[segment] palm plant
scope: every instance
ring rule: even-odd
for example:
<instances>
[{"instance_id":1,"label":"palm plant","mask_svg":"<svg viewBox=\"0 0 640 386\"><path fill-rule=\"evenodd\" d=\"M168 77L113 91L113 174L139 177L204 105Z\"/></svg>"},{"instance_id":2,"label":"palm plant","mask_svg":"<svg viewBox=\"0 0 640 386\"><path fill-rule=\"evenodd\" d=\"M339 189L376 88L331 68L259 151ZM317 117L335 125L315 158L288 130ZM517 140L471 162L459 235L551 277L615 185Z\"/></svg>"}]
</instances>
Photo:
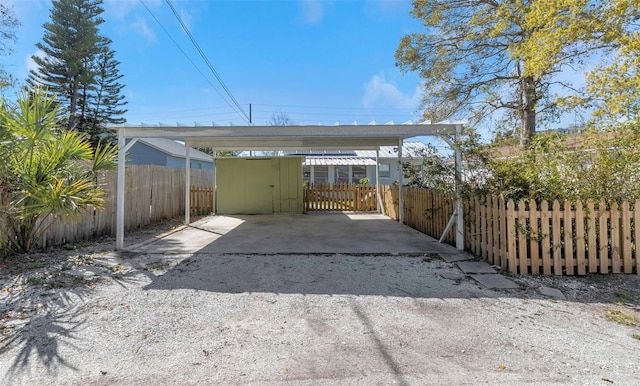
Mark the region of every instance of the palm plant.
<instances>
[{"instance_id":1,"label":"palm plant","mask_svg":"<svg viewBox=\"0 0 640 386\"><path fill-rule=\"evenodd\" d=\"M5 218L4 235L0 235L0 243L6 243L8 249L20 252L31 252L36 245L39 237L51 219L66 221L76 220L84 213L94 208L100 209L103 204L103 192L98 185L99 172L115 169L117 157L117 148L110 144L100 145L94 150L84 134L60 129L59 108L55 101L55 96L48 96L45 91L37 89L30 92L24 91L20 93L15 104L9 103L5 98L0 99L0 191L0 221Z\"/></svg>"}]
</instances>

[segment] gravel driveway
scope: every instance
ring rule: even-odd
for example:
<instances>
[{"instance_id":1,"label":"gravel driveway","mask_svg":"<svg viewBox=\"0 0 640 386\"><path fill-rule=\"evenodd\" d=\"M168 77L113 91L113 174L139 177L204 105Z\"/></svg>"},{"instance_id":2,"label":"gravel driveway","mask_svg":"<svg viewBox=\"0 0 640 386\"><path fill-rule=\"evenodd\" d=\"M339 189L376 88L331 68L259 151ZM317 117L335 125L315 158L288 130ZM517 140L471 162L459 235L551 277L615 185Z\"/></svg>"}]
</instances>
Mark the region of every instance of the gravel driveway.
<instances>
[{"instance_id":1,"label":"gravel driveway","mask_svg":"<svg viewBox=\"0 0 640 386\"><path fill-rule=\"evenodd\" d=\"M516 279L521 289L496 291L485 289L435 254L415 255L328 254L284 255L205 253L183 254L142 253L118 255L110 251L84 255L85 278L64 282L38 283L21 275L3 276L0 300L3 333L0 345L0 384L108 385L113 384L139 385L296 384L416 385L429 384L471 385L572 384L637 384L640 377L640 343L638 326L616 323L604 317L619 306L623 315L637 315L637 298L628 304L549 299L528 288L535 282ZM79 274L73 269L67 269L69 278Z\"/></svg>"},{"instance_id":2,"label":"gravel driveway","mask_svg":"<svg viewBox=\"0 0 640 386\"><path fill-rule=\"evenodd\" d=\"M635 384L639 378L640 341L631 337L634 328L613 323L603 317L606 305L524 298L522 291L498 292L485 290L469 279L453 280L442 278L457 268L435 257L371 256L277 256L196 254L189 256L140 255L120 261L104 258L103 265L114 264L117 269L104 272L93 289L86 287L42 291L34 316L23 324L15 323L0 351L0 371L6 384L328 384L605 384Z\"/></svg>"}]
</instances>

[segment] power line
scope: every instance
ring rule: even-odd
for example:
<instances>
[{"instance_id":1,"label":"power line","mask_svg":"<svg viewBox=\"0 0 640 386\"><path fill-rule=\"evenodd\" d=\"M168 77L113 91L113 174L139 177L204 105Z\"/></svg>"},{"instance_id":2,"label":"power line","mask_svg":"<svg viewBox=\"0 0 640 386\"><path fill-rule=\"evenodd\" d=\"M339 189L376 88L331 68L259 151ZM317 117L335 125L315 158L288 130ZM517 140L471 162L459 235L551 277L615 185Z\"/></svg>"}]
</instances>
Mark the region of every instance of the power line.
<instances>
[{"instance_id":1,"label":"power line","mask_svg":"<svg viewBox=\"0 0 640 386\"><path fill-rule=\"evenodd\" d=\"M321 109L344 110L367 110L367 108L361 106L359 107L348 107L340 106L342 107L320 106L315 106L293 105L287 105L265 104L261 104L253 103L254 106L275 107L303 108L308 109ZM397 111L410 111L414 109L409 108L382 108L376 107L368 109L369 110Z\"/></svg>"},{"instance_id":2,"label":"power line","mask_svg":"<svg viewBox=\"0 0 640 386\"><path fill-rule=\"evenodd\" d=\"M200 55L216 78L223 89L229 97L233 102L237 108L245 117L247 122L250 121L249 117L242 107L237 101L223 81L209 60L206 55L197 42L180 16L170 0L165 0L171 9L174 15L181 25L183 29Z\"/></svg>"},{"instance_id":3,"label":"power line","mask_svg":"<svg viewBox=\"0 0 640 386\"><path fill-rule=\"evenodd\" d=\"M222 95L216 86L211 81L200 69L195 63L182 48L179 44L171 35L164 26L148 7L143 0L139 0L140 2L160 27L174 44L185 57L194 67L202 76L206 81L216 92L224 101L229 107L234 108L230 102Z\"/></svg>"},{"instance_id":4,"label":"power line","mask_svg":"<svg viewBox=\"0 0 640 386\"><path fill-rule=\"evenodd\" d=\"M301 115L308 116L325 117L329 118L334 117L354 117L359 116L376 117L381 119L399 117L407 117L407 114L402 114L398 113L394 114L378 113L350 113L346 112L342 113L328 113L309 112L300 111L296 112L285 112L289 115ZM258 110L254 109L253 112L258 114L263 113L277 113L277 111L265 110L260 109Z\"/></svg>"}]
</instances>

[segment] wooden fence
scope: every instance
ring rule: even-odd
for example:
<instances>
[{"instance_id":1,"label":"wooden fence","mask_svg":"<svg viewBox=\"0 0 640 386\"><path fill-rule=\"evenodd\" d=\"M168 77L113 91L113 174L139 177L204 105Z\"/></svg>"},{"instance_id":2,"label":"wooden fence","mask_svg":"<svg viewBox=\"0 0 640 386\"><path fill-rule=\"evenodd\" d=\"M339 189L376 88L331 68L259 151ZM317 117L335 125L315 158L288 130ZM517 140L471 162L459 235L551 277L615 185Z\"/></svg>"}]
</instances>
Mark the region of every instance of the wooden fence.
<instances>
[{"instance_id":1,"label":"wooden fence","mask_svg":"<svg viewBox=\"0 0 640 386\"><path fill-rule=\"evenodd\" d=\"M209 214L213 212L214 192L214 188L211 185L207 186L192 186L190 190L190 215L205 215Z\"/></svg>"},{"instance_id":2,"label":"wooden fence","mask_svg":"<svg viewBox=\"0 0 640 386\"><path fill-rule=\"evenodd\" d=\"M183 168L172 168L148 165L134 165L126 167L125 184L125 230L135 229L163 219L176 217L184 214L185 192L185 173ZM116 227L116 174L108 173L100 176L99 183L105 192L105 198L104 209L98 210L92 209L77 221L64 221L49 219L42 224L44 231L37 246L44 247L81 241L104 235L115 235ZM213 186L213 172L209 170L191 170L191 176L192 186ZM195 205L191 206L192 213L202 214L212 206L212 200L206 203L200 192L196 192Z\"/></svg>"},{"instance_id":3,"label":"wooden fence","mask_svg":"<svg viewBox=\"0 0 640 386\"><path fill-rule=\"evenodd\" d=\"M305 186L304 191L304 211L377 211L377 203L375 186L361 186L357 184L341 183L333 184L313 184Z\"/></svg>"},{"instance_id":4,"label":"wooden fence","mask_svg":"<svg viewBox=\"0 0 640 386\"><path fill-rule=\"evenodd\" d=\"M634 203L624 202L619 205L615 203L546 202L504 200L496 197L477 197L468 203L467 239L466 248L475 254L514 273L538 275L584 275L590 273L640 273L638 266L640 255L638 244L640 240L640 199Z\"/></svg>"},{"instance_id":5,"label":"wooden fence","mask_svg":"<svg viewBox=\"0 0 640 386\"><path fill-rule=\"evenodd\" d=\"M640 199L634 203L625 202L621 204L565 202L506 201L501 198L488 196L463 201L465 220L465 250L513 273L537 275L583 275L591 273L640 273ZM454 209L455 200L453 196L427 190L404 187L404 223L435 238L440 238ZM385 213L394 219L398 219L398 188L385 186L381 188ZM445 242L455 245L455 231L451 230L445 237Z\"/></svg>"},{"instance_id":6,"label":"wooden fence","mask_svg":"<svg viewBox=\"0 0 640 386\"><path fill-rule=\"evenodd\" d=\"M436 239L440 238L450 218L455 207L455 199L450 195L426 189L403 187L404 214L404 223L413 228ZM381 186L382 200L385 214L395 220L399 220L398 209L398 186ZM447 244L455 245L455 226L446 236L444 240Z\"/></svg>"}]
</instances>

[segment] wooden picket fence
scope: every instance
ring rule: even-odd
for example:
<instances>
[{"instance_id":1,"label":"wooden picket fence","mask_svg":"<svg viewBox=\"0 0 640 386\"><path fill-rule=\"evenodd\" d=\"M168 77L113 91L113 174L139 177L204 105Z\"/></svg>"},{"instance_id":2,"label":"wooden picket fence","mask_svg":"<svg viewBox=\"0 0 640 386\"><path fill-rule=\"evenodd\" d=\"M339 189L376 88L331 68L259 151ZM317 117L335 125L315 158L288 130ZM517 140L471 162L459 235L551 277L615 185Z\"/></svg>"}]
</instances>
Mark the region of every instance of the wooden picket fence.
<instances>
[{"instance_id":1,"label":"wooden picket fence","mask_svg":"<svg viewBox=\"0 0 640 386\"><path fill-rule=\"evenodd\" d=\"M532 200L508 201L498 197L477 197L468 203L467 248L473 253L514 273L538 275L583 275L591 273L638 273L640 230L640 199L634 203L576 202L536 202Z\"/></svg>"},{"instance_id":2,"label":"wooden picket fence","mask_svg":"<svg viewBox=\"0 0 640 386\"><path fill-rule=\"evenodd\" d=\"M132 165L126 167L125 176L125 230L135 229L163 219L176 217L184 215L185 173L183 168L173 168L149 165ZM100 176L99 183L104 191L104 210L91 209L77 221L55 219L49 218L41 225L44 230L38 244L41 248L86 240L105 235L115 235L116 227L116 186L117 178L115 173L107 173ZM191 170L191 177L192 185L199 186L212 186L214 178L212 170ZM192 212L201 214L213 206L212 199L207 203L206 193L196 192L196 204L191 206ZM205 198L200 199L204 194Z\"/></svg>"},{"instance_id":3,"label":"wooden picket fence","mask_svg":"<svg viewBox=\"0 0 640 386\"><path fill-rule=\"evenodd\" d=\"M336 183L332 184L313 184L305 186L304 191L304 211L377 211L377 203L375 186L361 186L357 184L343 183Z\"/></svg>"},{"instance_id":4,"label":"wooden picket fence","mask_svg":"<svg viewBox=\"0 0 640 386\"><path fill-rule=\"evenodd\" d=\"M212 186L192 186L190 190L190 215L205 215L209 214L213 212L214 190Z\"/></svg>"},{"instance_id":5,"label":"wooden picket fence","mask_svg":"<svg viewBox=\"0 0 640 386\"><path fill-rule=\"evenodd\" d=\"M554 201L537 203L533 200L505 201L502 197L475 197L463 202L465 221L465 250L513 273L537 275L585 275L591 273L640 273L640 199L634 203L575 203ZM435 238L440 238L454 209L455 196L427 190L404 187L404 223ZM381 192L385 213L394 219L398 219L398 187L383 186ZM455 245L455 231L451 230L445 237L445 242Z\"/></svg>"}]
</instances>

